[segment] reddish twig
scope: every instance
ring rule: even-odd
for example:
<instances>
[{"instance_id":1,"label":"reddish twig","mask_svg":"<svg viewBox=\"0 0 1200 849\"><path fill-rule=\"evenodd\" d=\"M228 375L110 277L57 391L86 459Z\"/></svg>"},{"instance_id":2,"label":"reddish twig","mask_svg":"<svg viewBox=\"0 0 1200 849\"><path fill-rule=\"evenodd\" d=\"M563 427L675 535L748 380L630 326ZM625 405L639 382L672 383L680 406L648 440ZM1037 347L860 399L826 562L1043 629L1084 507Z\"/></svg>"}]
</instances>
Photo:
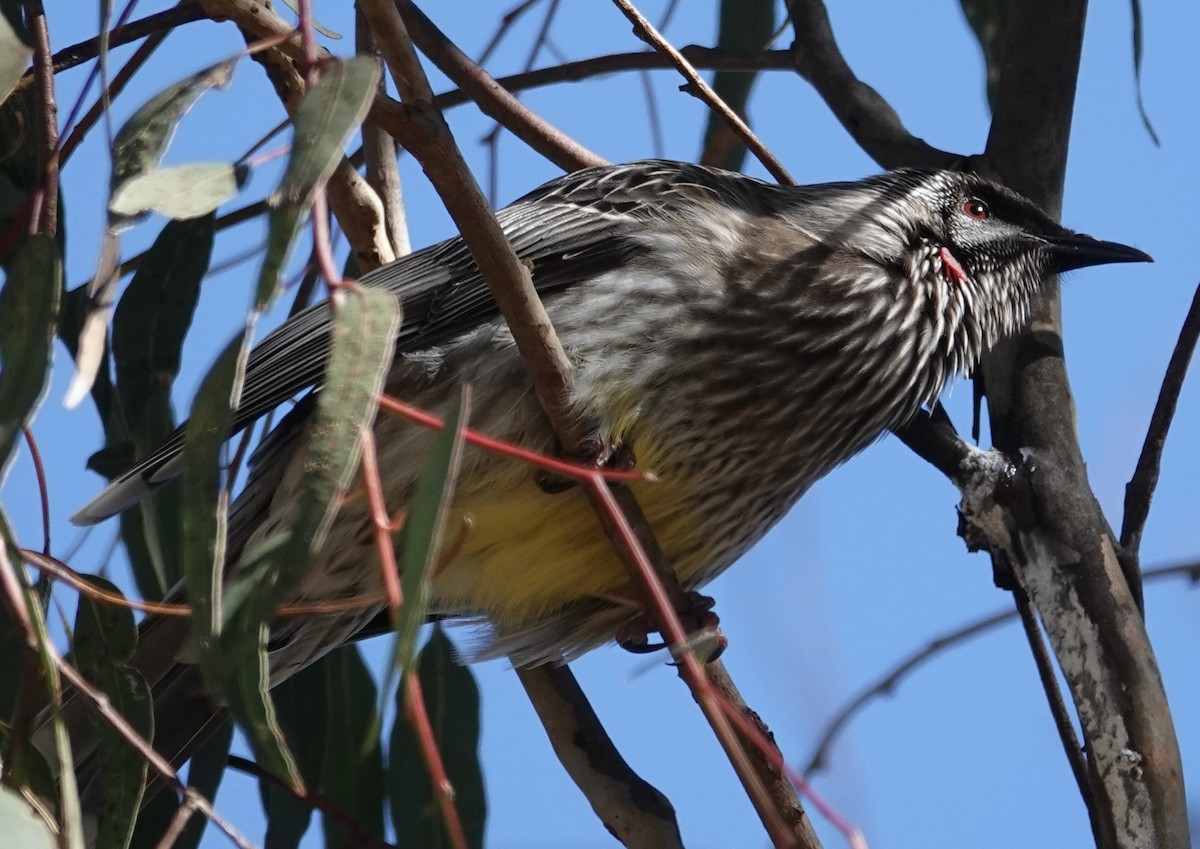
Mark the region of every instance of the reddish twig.
<instances>
[{"instance_id":1,"label":"reddish twig","mask_svg":"<svg viewBox=\"0 0 1200 849\"><path fill-rule=\"evenodd\" d=\"M399 579L399 570L392 541L393 526L386 505L378 465L374 434L370 426L364 426L361 431L361 472L367 496L373 532L380 561L381 578L387 603L393 622L397 621L403 601L403 594Z\"/></svg>"},{"instance_id":2,"label":"reddish twig","mask_svg":"<svg viewBox=\"0 0 1200 849\"><path fill-rule=\"evenodd\" d=\"M419 679L412 669L404 675L404 685L406 689L405 710L406 717L413 729L432 786L449 842L454 849L468 849L464 830L453 800L454 791L444 767L426 708Z\"/></svg>"},{"instance_id":3,"label":"reddish twig","mask_svg":"<svg viewBox=\"0 0 1200 849\"><path fill-rule=\"evenodd\" d=\"M463 441L490 452L505 456L559 476L583 483L590 481L597 473L606 481L614 482L655 481L657 477L648 472L612 470L606 469L598 470L593 467L572 463L523 448L513 443L498 439L469 428L463 428ZM380 395L379 400L380 409L432 429L440 429L446 425L441 418L387 395Z\"/></svg>"},{"instance_id":4,"label":"reddish twig","mask_svg":"<svg viewBox=\"0 0 1200 849\"><path fill-rule=\"evenodd\" d=\"M40 152L42 169L41 178L32 195L30 218L34 231L53 238L58 230L58 189L59 159L57 155L59 139L52 55L47 22L41 0L31 0L26 6L34 47L34 69L38 90Z\"/></svg>"},{"instance_id":5,"label":"reddish twig","mask_svg":"<svg viewBox=\"0 0 1200 849\"><path fill-rule=\"evenodd\" d=\"M43 553L48 556L51 550L50 506L49 502L48 485L44 467L39 449L30 427L26 425L22 429L32 461L38 486L43 532Z\"/></svg>"}]
</instances>

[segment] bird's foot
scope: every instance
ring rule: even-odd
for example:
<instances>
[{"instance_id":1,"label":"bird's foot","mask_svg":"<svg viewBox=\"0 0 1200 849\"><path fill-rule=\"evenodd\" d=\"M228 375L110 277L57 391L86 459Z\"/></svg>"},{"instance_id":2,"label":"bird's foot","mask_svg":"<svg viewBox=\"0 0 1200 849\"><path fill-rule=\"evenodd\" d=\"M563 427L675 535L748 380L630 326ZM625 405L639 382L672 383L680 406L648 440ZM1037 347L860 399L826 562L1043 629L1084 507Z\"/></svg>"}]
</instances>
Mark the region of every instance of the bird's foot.
<instances>
[{"instance_id":1,"label":"bird's foot","mask_svg":"<svg viewBox=\"0 0 1200 849\"><path fill-rule=\"evenodd\" d=\"M688 634L688 645L694 653L707 663L718 659L729 643L719 629L719 618L713 610L715 599L690 590L687 594L688 609L680 613L680 618ZM617 644L627 651L637 654L644 654L670 647L666 641L650 642L649 635L659 629L649 614L642 612L618 627L615 637Z\"/></svg>"},{"instance_id":2,"label":"bird's foot","mask_svg":"<svg viewBox=\"0 0 1200 849\"><path fill-rule=\"evenodd\" d=\"M609 443L605 442L597 435L592 435L583 443L581 455L565 458L586 467L602 470L627 471L632 470L636 464L636 458L632 450L619 440ZM549 494L555 494L567 491L576 485L576 481L543 469L536 473L535 480L540 489Z\"/></svg>"}]
</instances>

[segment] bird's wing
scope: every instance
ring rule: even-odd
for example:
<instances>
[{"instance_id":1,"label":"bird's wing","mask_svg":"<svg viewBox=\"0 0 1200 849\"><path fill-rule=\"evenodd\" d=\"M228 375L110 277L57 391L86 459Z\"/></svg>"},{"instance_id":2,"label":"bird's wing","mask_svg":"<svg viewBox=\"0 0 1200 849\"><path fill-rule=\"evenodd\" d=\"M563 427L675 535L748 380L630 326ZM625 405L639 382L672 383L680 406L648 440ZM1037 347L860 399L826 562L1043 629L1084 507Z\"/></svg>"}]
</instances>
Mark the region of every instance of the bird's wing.
<instances>
[{"instance_id":1,"label":"bird's wing","mask_svg":"<svg viewBox=\"0 0 1200 849\"><path fill-rule=\"evenodd\" d=\"M680 163L648 161L621 166L586 169L551 182L497 213L498 221L519 258L531 265L534 287L545 297L621 264L642 249L633 237L650 221L678 215L691 202L722 200L739 206L763 184L737 175ZM497 307L462 239L454 238L414 253L362 277L359 284L388 289L400 299L405 313L397 341L397 351L412 351L439 344L496 317ZM249 355L240 405L233 416L231 436L281 404L309 388L320 385L329 352L330 309L327 302L307 308L267 335ZM71 518L75 524L94 524L127 508L182 471L183 425L147 457L119 476Z\"/></svg>"}]
</instances>

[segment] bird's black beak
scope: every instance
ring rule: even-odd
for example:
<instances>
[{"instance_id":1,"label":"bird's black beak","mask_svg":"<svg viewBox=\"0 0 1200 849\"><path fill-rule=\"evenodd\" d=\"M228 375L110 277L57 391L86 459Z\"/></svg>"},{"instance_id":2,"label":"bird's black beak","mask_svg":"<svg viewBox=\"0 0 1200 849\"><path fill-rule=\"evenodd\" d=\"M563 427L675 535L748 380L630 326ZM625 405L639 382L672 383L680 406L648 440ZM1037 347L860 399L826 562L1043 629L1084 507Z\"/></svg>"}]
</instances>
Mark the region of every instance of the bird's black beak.
<instances>
[{"instance_id":1,"label":"bird's black beak","mask_svg":"<svg viewBox=\"0 0 1200 849\"><path fill-rule=\"evenodd\" d=\"M1051 267L1054 273L1060 273L1071 270L1100 264L1134 262L1153 262L1152 257L1140 250L1118 243L1099 240L1089 236L1064 230L1062 234L1046 238L1051 254Z\"/></svg>"}]
</instances>

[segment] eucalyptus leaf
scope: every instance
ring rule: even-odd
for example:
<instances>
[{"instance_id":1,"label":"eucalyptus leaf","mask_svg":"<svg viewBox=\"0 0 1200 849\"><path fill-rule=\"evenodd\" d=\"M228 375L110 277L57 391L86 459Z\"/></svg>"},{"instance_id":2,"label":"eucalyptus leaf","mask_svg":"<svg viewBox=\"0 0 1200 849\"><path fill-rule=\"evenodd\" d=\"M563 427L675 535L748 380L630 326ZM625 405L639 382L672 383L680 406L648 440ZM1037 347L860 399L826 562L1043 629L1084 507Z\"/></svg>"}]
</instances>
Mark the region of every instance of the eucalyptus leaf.
<instances>
[{"instance_id":1,"label":"eucalyptus leaf","mask_svg":"<svg viewBox=\"0 0 1200 849\"><path fill-rule=\"evenodd\" d=\"M365 117L375 95L380 73L379 63L373 58L363 56L326 66L317 84L305 96L295 113L292 151L279 187L271 197L272 209L269 220L266 254L257 286L257 302L261 309L271 298L279 286L279 276L291 250L303 214L307 211L316 188L328 180L340 159L346 142Z\"/></svg>"},{"instance_id":2,"label":"eucalyptus leaf","mask_svg":"<svg viewBox=\"0 0 1200 849\"><path fill-rule=\"evenodd\" d=\"M0 15L0 102L6 100L28 67L33 52L18 35L5 17Z\"/></svg>"},{"instance_id":3,"label":"eucalyptus leaf","mask_svg":"<svg viewBox=\"0 0 1200 849\"><path fill-rule=\"evenodd\" d=\"M718 49L759 52L767 47L776 28L774 0L722 0L719 15ZM700 163L736 171L743 166L747 152L744 145L720 116L709 110ZM740 117L746 119L749 96L758 73L719 71L714 74L713 88L720 98Z\"/></svg>"},{"instance_id":4,"label":"eucalyptus leaf","mask_svg":"<svg viewBox=\"0 0 1200 849\"><path fill-rule=\"evenodd\" d=\"M18 436L44 393L51 363L51 344L57 319L62 285L62 267L59 247L53 239L40 235L29 235L16 248L17 256L0 292L0 483L5 478Z\"/></svg>"},{"instance_id":5,"label":"eucalyptus leaf","mask_svg":"<svg viewBox=\"0 0 1200 849\"><path fill-rule=\"evenodd\" d=\"M480 702L478 686L470 669L455 661L452 645L441 627L435 624L429 640L421 652L416 670L408 670L405 674L418 674L435 743L454 792L454 805L469 847L482 848L486 816L486 799L478 750L480 738ZM389 743L389 793L393 822L404 846L443 847L450 846L416 736L406 718L405 687L402 683L397 693L395 719Z\"/></svg>"},{"instance_id":6,"label":"eucalyptus leaf","mask_svg":"<svg viewBox=\"0 0 1200 849\"><path fill-rule=\"evenodd\" d=\"M179 122L204 92L213 87L226 87L231 79L237 59L233 58L213 65L176 83L153 97L137 110L115 135L113 142L113 169L110 185L110 197L115 197L127 181L157 166L170 143ZM128 217L114 212L110 217L110 228L120 229L129 224Z\"/></svg>"},{"instance_id":7,"label":"eucalyptus leaf","mask_svg":"<svg viewBox=\"0 0 1200 849\"><path fill-rule=\"evenodd\" d=\"M57 842L46 824L34 811L26 801L9 788L0 786L0 833L4 834L5 845L22 849L56 849Z\"/></svg>"},{"instance_id":8,"label":"eucalyptus leaf","mask_svg":"<svg viewBox=\"0 0 1200 849\"><path fill-rule=\"evenodd\" d=\"M181 165L149 169L124 182L113 194L109 203L110 212L124 216L136 216L148 211L153 211L171 219L191 219L211 212L238 195L248 173L247 167L227 162L200 162Z\"/></svg>"}]
</instances>

